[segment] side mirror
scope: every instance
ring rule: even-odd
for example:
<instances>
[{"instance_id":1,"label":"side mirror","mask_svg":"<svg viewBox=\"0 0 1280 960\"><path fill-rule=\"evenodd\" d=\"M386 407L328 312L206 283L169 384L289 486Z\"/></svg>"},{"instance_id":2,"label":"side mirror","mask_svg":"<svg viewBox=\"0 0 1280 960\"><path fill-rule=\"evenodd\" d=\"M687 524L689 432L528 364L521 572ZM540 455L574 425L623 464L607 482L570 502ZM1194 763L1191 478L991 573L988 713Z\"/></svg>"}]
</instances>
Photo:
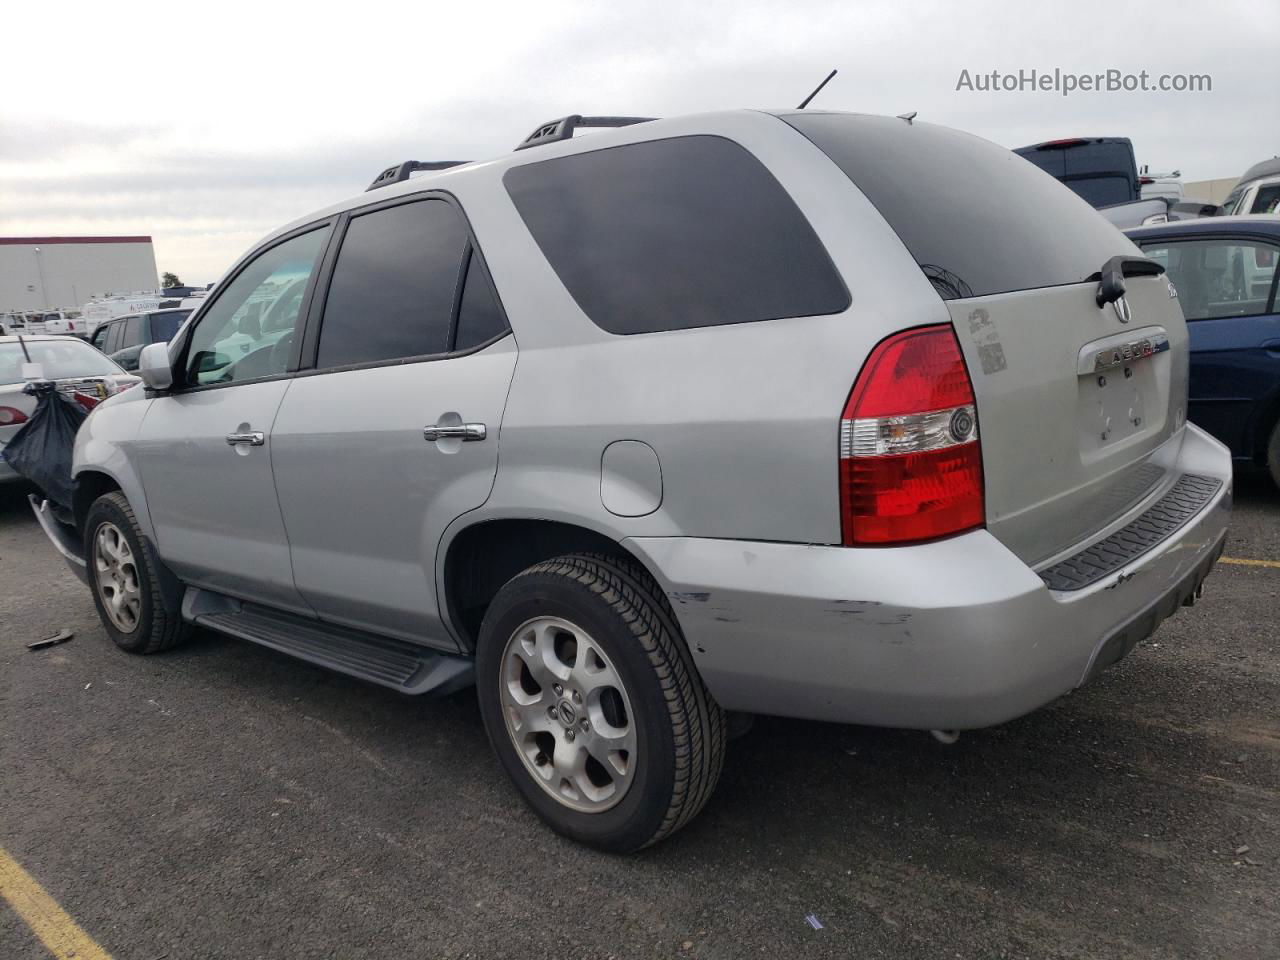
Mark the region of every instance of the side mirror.
<instances>
[{"instance_id":1,"label":"side mirror","mask_svg":"<svg viewBox=\"0 0 1280 960\"><path fill-rule=\"evenodd\" d=\"M173 386L173 372L168 353L168 345L164 343L154 343L144 346L138 357L137 372L146 388L154 390L166 390Z\"/></svg>"}]
</instances>

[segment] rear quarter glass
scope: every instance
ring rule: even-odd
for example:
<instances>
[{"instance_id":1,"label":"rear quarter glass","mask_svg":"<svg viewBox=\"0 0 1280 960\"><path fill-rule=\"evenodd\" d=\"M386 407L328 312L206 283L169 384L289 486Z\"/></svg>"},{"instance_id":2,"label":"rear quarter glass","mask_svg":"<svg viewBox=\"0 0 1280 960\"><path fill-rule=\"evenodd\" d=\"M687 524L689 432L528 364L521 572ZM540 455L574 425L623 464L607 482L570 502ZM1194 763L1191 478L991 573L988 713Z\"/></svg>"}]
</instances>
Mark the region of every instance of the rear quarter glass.
<instances>
[{"instance_id":1,"label":"rear quarter glass","mask_svg":"<svg viewBox=\"0 0 1280 960\"><path fill-rule=\"evenodd\" d=\"M588 317L607 332L633 334L843 312L850 304L850 296L821 242L798 207L766 167L742 146L720 136L696 135L629 144L513 167L503 181L525 224L562 283Z\"/></svg>"},{"instance_id":2,"label":"rear quarter glass","mask_svg":"<svg viewBox=\"0 0 1280 960\"><path fill-rule=\"evenodd\" d=\"M1115 255L1142 256L1136 247L1070 189L1013 152L978 137L930 124L866 115L807 113L781 116L831 158L872 203L903 242L944 300L958 299L1082 282L1097 272L1106 260Z\"/></svg>"}]
</instances>

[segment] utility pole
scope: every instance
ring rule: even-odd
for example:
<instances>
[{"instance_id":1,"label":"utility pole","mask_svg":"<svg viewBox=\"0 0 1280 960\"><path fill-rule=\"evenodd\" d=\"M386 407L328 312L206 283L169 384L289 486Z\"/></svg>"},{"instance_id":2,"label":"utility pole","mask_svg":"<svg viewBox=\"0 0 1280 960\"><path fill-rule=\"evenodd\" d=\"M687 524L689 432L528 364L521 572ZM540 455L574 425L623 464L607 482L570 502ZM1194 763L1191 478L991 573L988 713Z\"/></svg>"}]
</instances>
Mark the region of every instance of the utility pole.
<instances>
[{"instance_id":1,"label":"utility pole","mask_svg":"<svg viewBox=\"0 0 1280 960\"><path fill-rule=\"evenodd\" d=\"M51 309L48 299L41 248L37 245L34 249L41 292L41 301L43 305L43 310L47 311Z\"/></svg>"}]
</instances>

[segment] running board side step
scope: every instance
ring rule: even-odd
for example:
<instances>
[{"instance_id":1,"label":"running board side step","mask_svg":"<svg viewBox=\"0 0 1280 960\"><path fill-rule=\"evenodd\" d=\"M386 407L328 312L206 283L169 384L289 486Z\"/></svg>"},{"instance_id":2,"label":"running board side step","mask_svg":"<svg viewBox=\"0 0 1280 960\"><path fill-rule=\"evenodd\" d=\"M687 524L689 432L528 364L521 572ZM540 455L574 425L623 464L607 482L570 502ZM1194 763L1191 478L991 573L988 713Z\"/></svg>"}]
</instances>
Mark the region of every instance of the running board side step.
<instances>
[{"instance_id":1,"label":"running board side step","mask_svg":"<svg viewBox=\"0 0 1280 960\"><path fill-rule=\"evenodd\" d=\"M474 682L472 659L453 656L400 640L382 637L245 602L189 586L182 603L182 619L199 626L246 640L326 668L412 695L431 693L444 696Z\"/></svg>"}]
</instances>

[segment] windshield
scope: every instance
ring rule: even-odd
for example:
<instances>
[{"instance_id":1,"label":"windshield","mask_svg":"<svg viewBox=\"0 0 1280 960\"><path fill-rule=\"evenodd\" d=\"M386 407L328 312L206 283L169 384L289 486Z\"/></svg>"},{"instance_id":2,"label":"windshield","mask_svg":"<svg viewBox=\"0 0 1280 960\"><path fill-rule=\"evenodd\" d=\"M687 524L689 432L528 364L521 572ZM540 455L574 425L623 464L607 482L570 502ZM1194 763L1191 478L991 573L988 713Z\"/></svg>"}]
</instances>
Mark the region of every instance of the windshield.
<instances>
[{"instance_id":1,"label":"windshield","mask_svg":"<svg viewBox=\"0 0 1280 960\"><path fill-rule=\"evenodd\" d=\"M27 340L26 347L32 362L42 365L44 378L55 380L120 374L124 372L117 364L83 341L68 339L64 340ZM0 385L23 383L22 366L27 361L20 342L0 343Z\"/></svg>"},{"instance_id":2,"label":"windshield","mask_svg":"<svg viewBox=\"0 0 1280 960\"><path fill-rule=\"evenodd\" d=\"M156 343L167 342L172 339L181 325L185 321L192 311L186 310L151 315L151 342Z\"/></svg>"}]
</instances>

